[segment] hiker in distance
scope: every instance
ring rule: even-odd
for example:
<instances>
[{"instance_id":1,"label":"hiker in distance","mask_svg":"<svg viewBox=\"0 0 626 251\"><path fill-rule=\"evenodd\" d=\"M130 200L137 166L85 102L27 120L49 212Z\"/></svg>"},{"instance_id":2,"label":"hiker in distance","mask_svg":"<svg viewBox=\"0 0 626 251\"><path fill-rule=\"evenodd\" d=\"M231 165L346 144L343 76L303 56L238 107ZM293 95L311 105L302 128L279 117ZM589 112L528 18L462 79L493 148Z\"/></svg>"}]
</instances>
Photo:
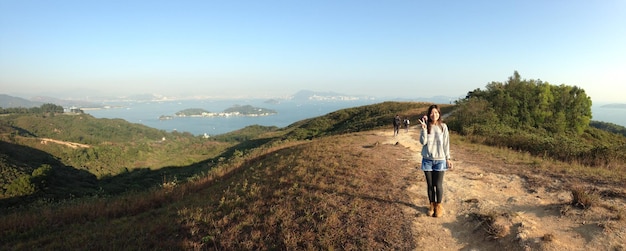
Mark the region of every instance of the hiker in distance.
<instances>
[{"instance_id":1,"label":"hiker in distance","mask_svg":"<svg viewBox=\"0 0 626 251\"><path fill-rule=\"evenodd\" d=\"M441 217L444 210L442 205L443 199L443 179L446 170L454 168L450 155L449 131L447 126L443 121L441 117L441 111L437 105L431 105L428 109L427 115L418 120L421 125L421 129L419 141L423 146L421 153L422 157L421 169L423 170L426 178L428 198L430 203L428 212L428 216Z\"/></svg>"},{"instance_id":2,"label":"hiker in distance","mask_svg":"<svg viewBox=\"0 0 626 251\"><path fill-rule=\"evenodd\" d=\"M394 132L394 137L398 135L400 126L401 124L401 117L397 114L394 118L393 122Z\"/></svg>"},{"instance_id":3,"label":"hiker in distance","mask_svg":"<svg viewBox=\"0 0 626 251\"><path fill-rule=\"evenodd\" d=\"M410 121L408 117L406 117L403 121L403 123L405 127L405 131L408 132L409 130L410 125Z\"/></svg>"}]
</instances>

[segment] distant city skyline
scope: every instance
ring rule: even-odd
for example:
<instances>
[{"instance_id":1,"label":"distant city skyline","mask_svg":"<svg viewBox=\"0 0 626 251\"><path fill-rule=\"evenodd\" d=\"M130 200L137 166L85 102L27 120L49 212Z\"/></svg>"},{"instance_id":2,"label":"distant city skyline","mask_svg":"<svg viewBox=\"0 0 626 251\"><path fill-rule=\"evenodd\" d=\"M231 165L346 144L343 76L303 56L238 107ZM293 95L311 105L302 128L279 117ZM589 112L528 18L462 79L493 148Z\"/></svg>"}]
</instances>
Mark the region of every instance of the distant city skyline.
<instances>
[{"instance_id":1,"label":"distant city skyline","mask_svg":"<svg viewBox=\"0 0 626 251\"><path fill-rule=\"evenodd\" d=\"M626 1L617 0L595 1L538 1L362 1L90 1L62 0L56 1L27 0L23 1L0 1L0 93L12 95L45 95L59 98L83 96L124 96L148 93L181 97L200 96L228 98L273 98L289 96L301 90L329 91L358 96L409 98L441 96L460 97L493 81L503 82L517 70L524 79L539 79L554 85L564 84L583 88L594 102L626 103Z\"/></svg>"}]
</instances>

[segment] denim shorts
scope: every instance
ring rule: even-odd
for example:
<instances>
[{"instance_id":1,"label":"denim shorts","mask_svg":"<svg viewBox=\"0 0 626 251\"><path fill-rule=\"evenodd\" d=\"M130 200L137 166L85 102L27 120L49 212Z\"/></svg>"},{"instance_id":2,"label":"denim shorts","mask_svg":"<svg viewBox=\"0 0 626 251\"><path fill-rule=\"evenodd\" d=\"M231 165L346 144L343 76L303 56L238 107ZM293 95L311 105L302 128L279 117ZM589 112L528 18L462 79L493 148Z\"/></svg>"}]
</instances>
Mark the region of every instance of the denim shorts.
<instances>
[{"instance_id":1,"label":"denim shorts","mask_svg":"<svg viewBox=\"0 0 626 251\"><path fill-rule=\"evenodd\" d=\"M448 169L446 160L436 160L424 159L423 157L422 161L421 168L424 171L445 171Z\"/></svg>"}]
</instances>

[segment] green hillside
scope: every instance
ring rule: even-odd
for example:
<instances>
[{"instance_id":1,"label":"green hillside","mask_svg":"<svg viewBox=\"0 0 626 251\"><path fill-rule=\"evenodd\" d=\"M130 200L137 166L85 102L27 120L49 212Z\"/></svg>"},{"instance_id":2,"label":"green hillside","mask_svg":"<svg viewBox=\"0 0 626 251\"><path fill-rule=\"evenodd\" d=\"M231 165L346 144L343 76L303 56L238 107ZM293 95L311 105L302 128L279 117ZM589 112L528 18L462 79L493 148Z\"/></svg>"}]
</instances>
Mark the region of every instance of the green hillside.
<instances>
[{"instance_id":1,"label":"green hillside","mask_svg":"<svg viewBox=\"0 0 626 251\"><path fill-rule=\"evenodd\" d=\"M49 250L87 249L94 250L139 250L150 249L173 250L187 249L210 250L304 249L343 250L383 249L416 250L410 224L412 215L403 213L403 207L412 206L403 187L408 165L404 149L380 143L376 131L391 130L391 121L396 114L412 118L422 117L430 104L414 102L385 102L377 104L339 110L325 115L296 122L284 128L256 126L206 139L186 133L169 133L120 120L96 119L88 115L44 115L38 114L4 115L0 121L0 149L2 193L0 200L0 250L28 250L35 248ZM626 180L626 138L619 134L580 124L550 129L511 117L504 111L494 111L491 92L487 90L451 105L440 105L453 134L454 145L461 147L483 145L480 149L503 149L523 156L530 155L537 159L524 167L546 172L573 175L592 182L623 184ZM530 91L538 85L513 77ZM500 85L499 93L506 93L507 83ZM518 114L524 114L525 110L515 105ZM562 110L564 117L573 116Z\"/></svg>"},{"instance_id":2,"label":"green hillside","mask_svg":"<svg viewBox=\"0 0 626 251\"><path fill-rule=\"evenodd\" d=\"M165 180L179 179L184 180L207 172L211 167L205 162L216 158L234 144L206 140L187 133L169 133L137 124L132 124L120 119L97 119L87 114L44 116L37 114L18 114L3 116L0 122L0 142L3 146L0 155L0 189L0 198L9 198L17 196L27 196L29 201L40 198L65 199L89 195L122 193L131 190L143 190L160 185ZM32 178L33 172L43 166L52 166L52 172L48 173L45 184L33 184L27 181ZM205 168L182 168L193 164L202 165Z\"/></svg>"}]
</instances>

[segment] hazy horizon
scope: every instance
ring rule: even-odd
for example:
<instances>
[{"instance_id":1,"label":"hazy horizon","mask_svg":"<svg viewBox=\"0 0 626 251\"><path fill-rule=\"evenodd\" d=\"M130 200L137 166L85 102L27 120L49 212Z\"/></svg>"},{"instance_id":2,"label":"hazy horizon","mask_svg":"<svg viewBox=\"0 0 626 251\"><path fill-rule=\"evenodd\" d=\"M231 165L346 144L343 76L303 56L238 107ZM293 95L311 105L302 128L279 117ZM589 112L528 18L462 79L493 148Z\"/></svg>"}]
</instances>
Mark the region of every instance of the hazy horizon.
<instances>
[{"instance_id":1,"label":"hazy horizon","mask_svg":"<svg viewBox=\"0 0 626 251\"><path fill-rule=\"evenodd\" d=\"M460 97L493 81L503 82L517 70L523 79L539 79L554 85L566 84L584 89L594 102L626 102L626 14L626 1L479 1L432 2L428 1L315 1L311 2L243 1L81 1L74 0L34 1L0 1L0 92L18 96L24 94L59 97L76 96L123 96L150 93L173 96L198 96L228 98L272 98L288 96L300 90L331 91L357 96L407 98L441 96Z\"/></svg>"},{"instance_id":2,"label":"hazy horizon","mask_svg":"<svg viewBox=\"0 0 626 251\"><path fill-rule=\"evenodd\" d=\"M444 96L440 95L415 97L394 97L378 96L356 95L349 93L341 93L333 91L309 90L301 90L291 94L282 96L258 96L232 97L216 96L216 97L200 95L176 96L157 93L138 93L118 96L96 95L99 93L88 93L79 95L75 93L64 93L56 94L46 93L42 95L31 93L0 93L6 95L31 100L42 97L52 98L62 100L67 100L84 101L95 100L100 101L108 99L112 101L117 99L118 101L135 99L138 100L147 100L149 96L154 97L154 101L199 100L261 100L280 99L285 100L294 98L302 92L310 92L322 96L341 96L349 98L356 98L362 100L370 99L375 100L418 100L422 99L426 100L437 100L450 102L463 97Z\"/></svg>"}]
</instances>

